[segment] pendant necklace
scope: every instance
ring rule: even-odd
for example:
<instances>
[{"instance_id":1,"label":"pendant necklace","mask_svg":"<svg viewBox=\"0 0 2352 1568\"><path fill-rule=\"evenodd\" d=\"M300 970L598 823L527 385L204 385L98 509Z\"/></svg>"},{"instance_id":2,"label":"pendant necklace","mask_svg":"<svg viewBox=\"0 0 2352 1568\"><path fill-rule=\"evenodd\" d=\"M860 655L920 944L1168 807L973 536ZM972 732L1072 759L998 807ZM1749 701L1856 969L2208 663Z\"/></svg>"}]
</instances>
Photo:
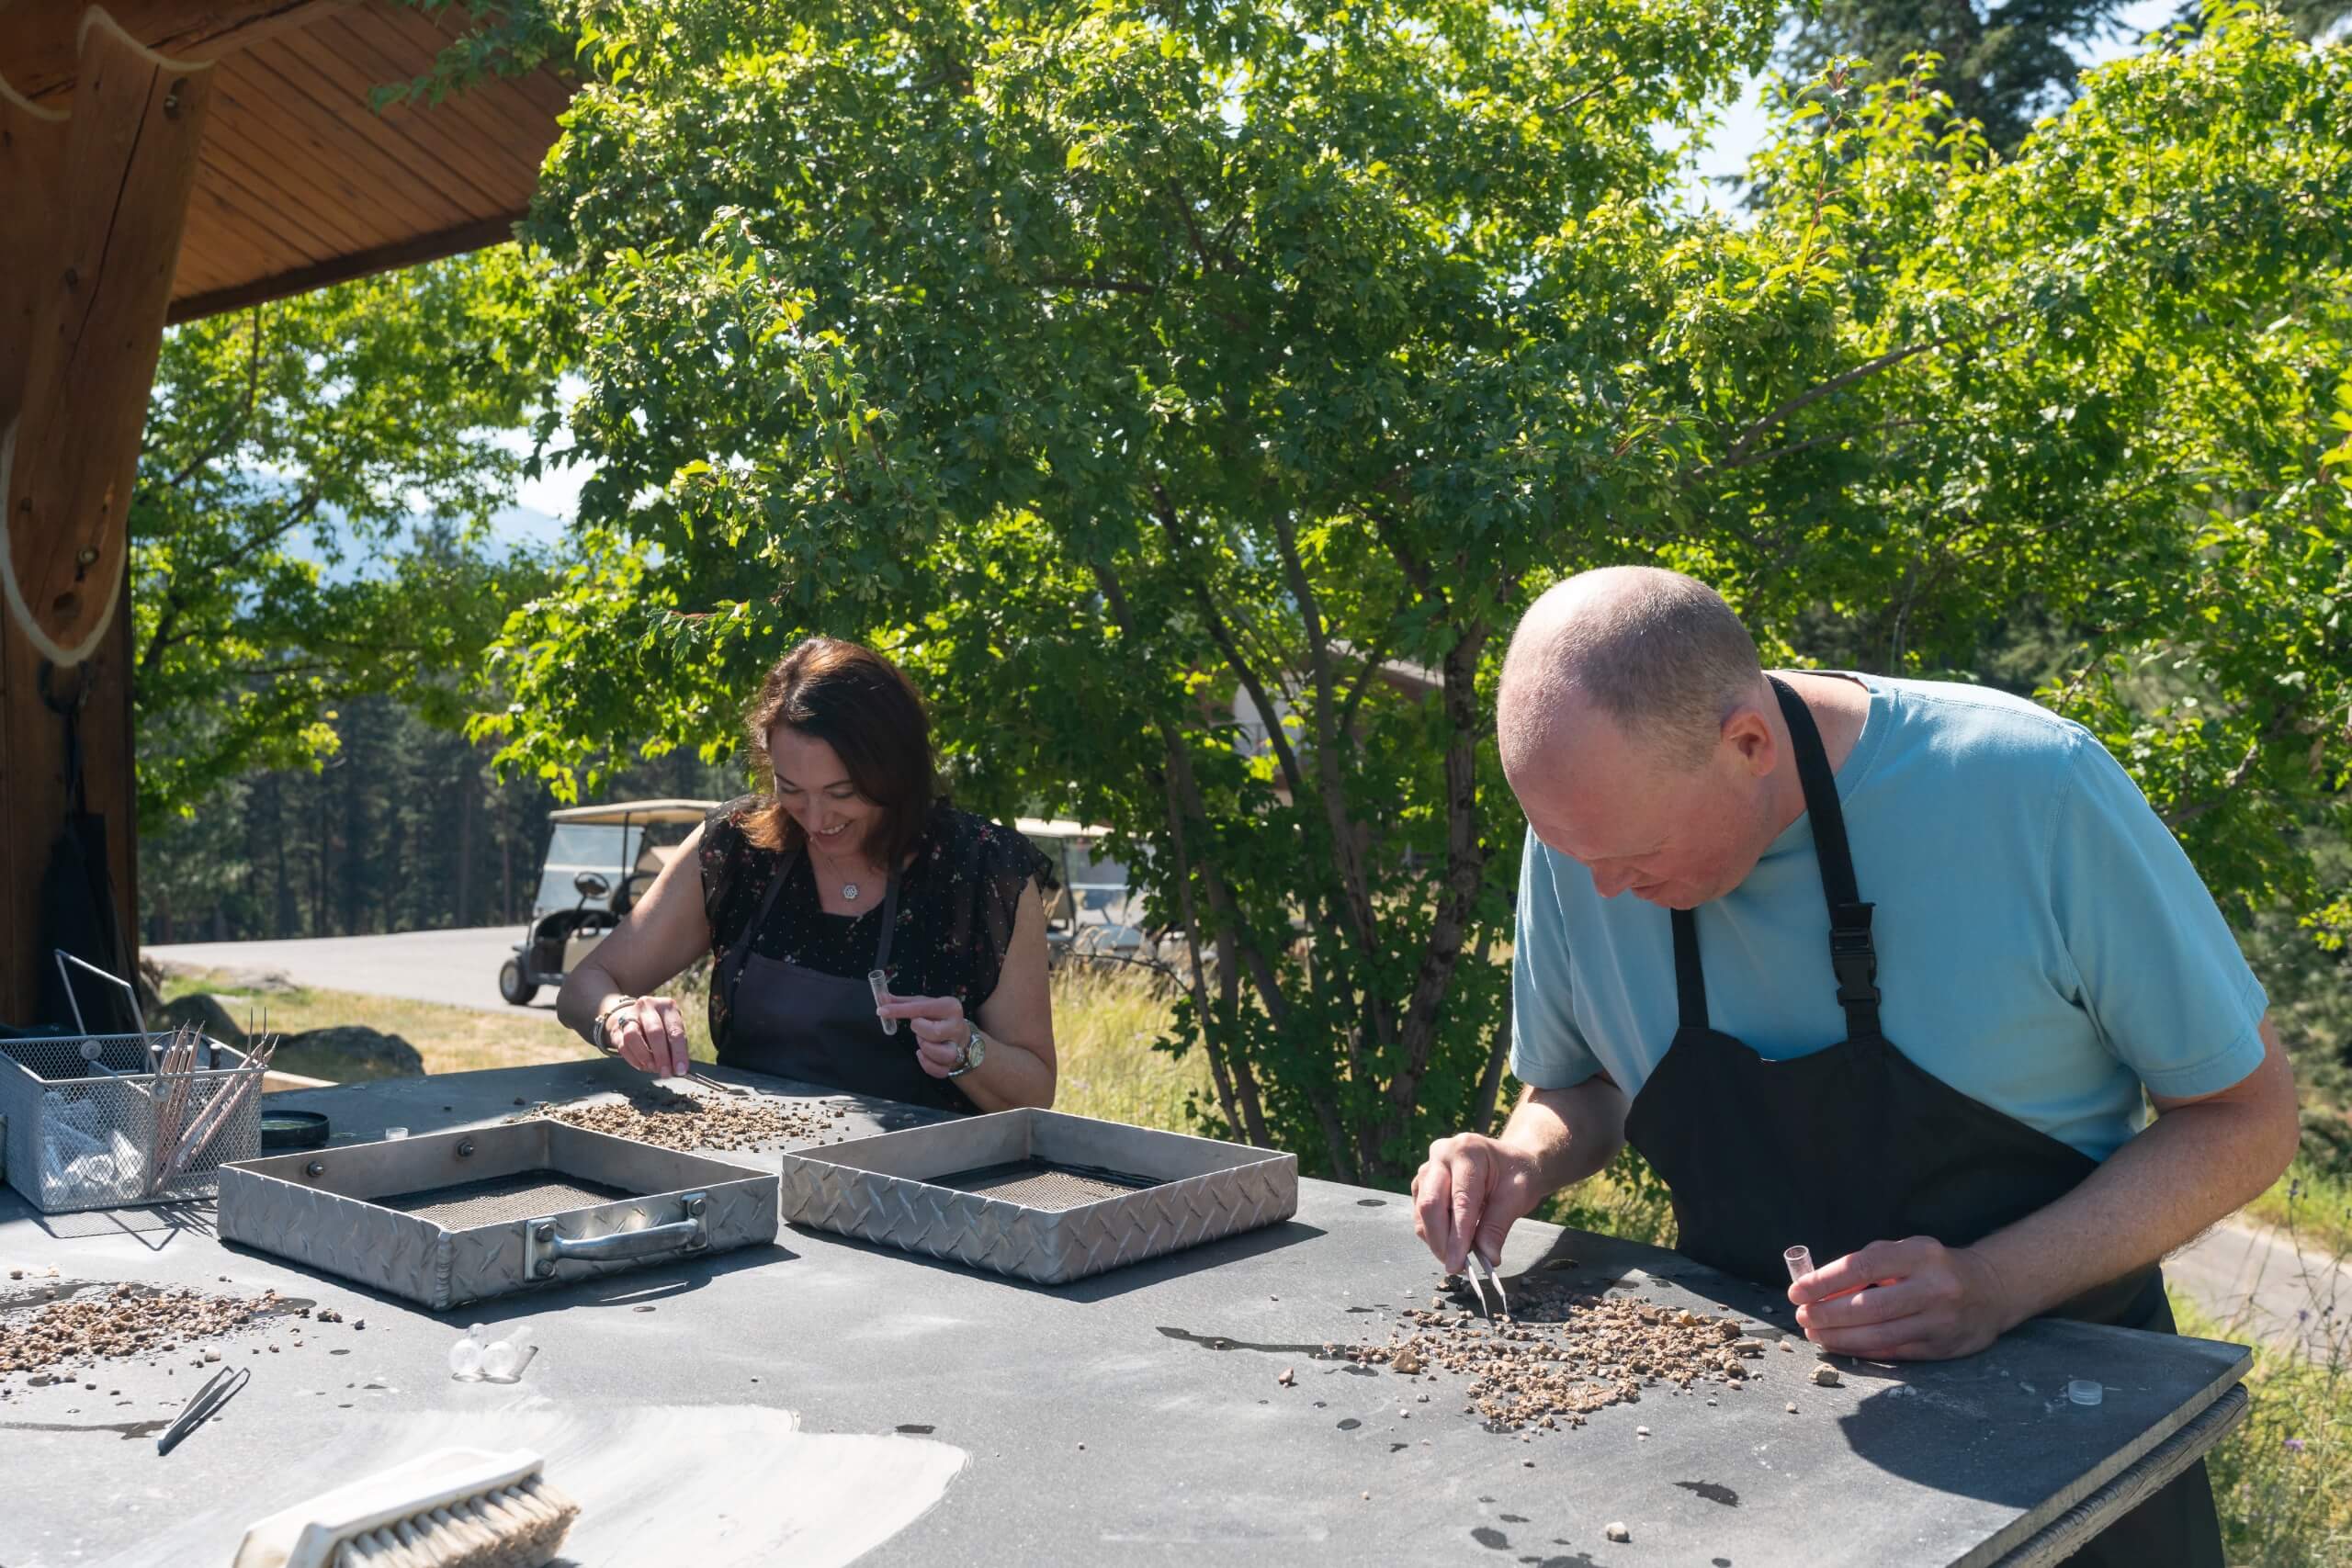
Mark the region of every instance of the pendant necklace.
<instances>
[{"instance_id":1,"label":"pendant necklace","mask_svg":"<svg viewBox=\"0 0 2352 1568\"><path fill-rule=\"evenodd\" d=\"M840 895L844 901L854 903L858 900L861 895L861 885L854 881L843 880L840 887ZM834 864L830 855L823 855L837 876L839 873L838 866Z\"/></svg>"}]
</instances>

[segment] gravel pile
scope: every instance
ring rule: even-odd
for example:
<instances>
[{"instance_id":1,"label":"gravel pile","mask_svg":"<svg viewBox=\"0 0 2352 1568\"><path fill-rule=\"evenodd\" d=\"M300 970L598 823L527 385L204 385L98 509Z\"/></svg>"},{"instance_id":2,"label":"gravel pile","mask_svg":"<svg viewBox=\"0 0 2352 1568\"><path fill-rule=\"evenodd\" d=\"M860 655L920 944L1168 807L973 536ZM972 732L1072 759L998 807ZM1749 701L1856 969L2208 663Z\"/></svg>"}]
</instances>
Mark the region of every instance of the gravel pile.
<instances>
[{"instance_id":1,"label":"gravel pile","mask_svg":"<svg viewBox=\"0 0 2352 1568\"><path fill-rule=\"evenodd\" d=\"M1575 1427L1596 1409L1639 1400L1643 1388L1666 1383L1685 1391L1701 1382L1743 1387L1766 1346L1744 1335L1738 1320L1665 1308L1643 1300L1544 1289L1532 1282L1515 1298L1516 1314L1490 1321L1437 1297L1430 1309L1409 1309L1386 1344L1325 1347L1325 1354L1362 1364L1384 1365L1405 1376L1434 1382L1441 1371L1469 1378L1466 1407L1501 1429Z\"/></svg>"},{"instance_id":2,"label":"gravel pile","mask_svg":"<svg viewBox=\"0 0 2352 1568\"><path fill-rule=\"evenodd\" d=\"M828 1140L840 1132L848 1111L842 1106L795 1103L759 1098L712 1095L700 1099L659 1087L639 1092L627 1102L577 1102L561 1105L544 1104L526 1115L545 1115L576 1127L631 1139L678 1152L757 1150L786 1144Z\"/></svg>"},{"instance_id":3,"label":"gravel pile","mask_svg":"<svg viewBox=\"0 0 2352 1568\"><path fill-rule=\"evenodd\" d=\"M166 1352L191 1341L217 1337L260 1319L290 1310L272 1290L254 1298L205 1295L189 1289L160 1291L135 1284L116 1284L103 1292L54 1302L25 1313L0 1315L0 1374L41 1371L51 1367Z\"/></svg>"}]
</instances>

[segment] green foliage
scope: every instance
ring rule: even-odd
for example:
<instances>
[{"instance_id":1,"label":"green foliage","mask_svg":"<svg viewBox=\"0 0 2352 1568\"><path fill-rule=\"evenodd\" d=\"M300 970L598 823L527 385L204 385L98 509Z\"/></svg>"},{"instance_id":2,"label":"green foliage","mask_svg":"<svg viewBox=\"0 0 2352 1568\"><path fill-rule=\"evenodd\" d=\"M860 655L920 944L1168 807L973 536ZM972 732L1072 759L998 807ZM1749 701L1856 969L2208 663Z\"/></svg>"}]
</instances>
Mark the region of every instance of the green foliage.
<instances>
[{"instance_id":1,"label":"green foliage","mask_svg":"<svg viewBox=\"0 0 2352 1568\"><path fill-rule=\"evenodd\" d=\"M476 256L379 276L183 326L168 333L158 369L131 509L135 720L140 737L140 825L145 834L188 817L227 783L253 770L317 765L335 750L335 707L364 693L399 693L445 724L455 724L459 703L448 672L471 671L512 604L538 581L528 559L494 559L481 543L488 518L509 500L523 460L499 442L551 388L533 328L532 279L514 249L506 246Z\"/></svg>"},{"instance_id":2,"label":"green foliage","mask_svg":"<svg viewBox=\"0 0 2352 1568\"><path fill-rule=\"evenodd\" d=\"M2301 833L2335 825L2348 666L2335 624L2346 564L2345 246L2352 227L2352 65L2247 11L2093 76L2075 107L2000 161L1920 71L1875 85L1834 74L1791 99L1751 222L1689 215L1654 130L1695 125L1769 46L1773 13L1724 0L1575 0L1508 13L1430 1L1125 14L1062 3L861 9L673 0L562 12L591 76L550 158L531 232L564 281L555 339L588 383L568 423L598 472L583 494L585 563L510 622L501 649L505 760L569 788L633 737L718 753L759 669L808 630L861 637L892 651L931 692L958 791L984 810L1037 805L1116 828L1155 904L1200 950L1167 1043L1208 1058L1215 1124L1302 1150L1327 1175L1393 1180L1433 1132L1484 1122L1499 1071L1516 813L1487 741L1494 666L1521 605L1558 573L1614 559L1660 559L1714 581L1785 656L1816 628L1889 672L1992 671L2012 624L2048 628L2068 673L2046 691L2123 756L2233 910L2319 900Z\"/></svg>"},{"instance_id":3,"label":"green foliage","mask_svg":"<svg viewBox=\"0 0 2352 1568\"><path fill-rule=\"evenodd\" d=\"M1989 161L1919 80L1814 94L1832 130L1788 139L1767 154L1777 200L1728 251L1762 253L1731 276L1736 287L1816 289L1820 327L1770 344L1703 345L1702 364L1776 383L1790 397L1867 371L1770 431L1778 459L1735 456L1718 494L1748 525L1735 561L1760 621L1781 620L1771 605L1829 603L1889 668L1976 670L2000 626L2029 607L2077 639L2043 698L2087 722L2132 772L2237 919L2283 896L2308 911L2318 902L2309 850L2342 829L2342 758L2352 658L2340 621L2347 574L2347 243L2352 226L2352 51L2303 46L2273 17L2245 10L2215 16L2212 30L2091 74L2080 101L2005 162ZM1769 267L1794 249L1833 254L1820 280L1781 281Z\"/></svg>"}]
</instances>

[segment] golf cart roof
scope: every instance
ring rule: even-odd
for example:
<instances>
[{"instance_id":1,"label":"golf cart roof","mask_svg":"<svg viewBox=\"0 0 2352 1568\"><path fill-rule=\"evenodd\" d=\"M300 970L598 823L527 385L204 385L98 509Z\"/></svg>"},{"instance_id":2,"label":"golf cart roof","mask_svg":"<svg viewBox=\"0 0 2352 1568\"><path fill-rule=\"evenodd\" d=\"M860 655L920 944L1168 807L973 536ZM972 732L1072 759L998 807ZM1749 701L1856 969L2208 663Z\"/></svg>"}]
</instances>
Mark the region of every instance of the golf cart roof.
<instances>
[{"instance_id":1,"label":"golf cart roof","mask_svg":"<svg viewBox=\"0 0 2352 1568\"><path fill-rule=\"evenodd\" d=\"M719 803L708 801L664 798L621 802L554 810L548 814L549 821L556 823L599 825L677 824L698 823Z\"/></svg>"},{"instance_id":2,"label":"golf cart roof","mask_svg":"<svg viewBox=\"0 0 2352 1568\"><path fill-rule=\"evenodd\" d=\"M1081 838L1095 839L1107 836L1112 830L1104 827L1085 825L1073 820L1028 818L1018 818L1014 826L1023 835L1033 838Z\"/></svg>"}]
</instances>

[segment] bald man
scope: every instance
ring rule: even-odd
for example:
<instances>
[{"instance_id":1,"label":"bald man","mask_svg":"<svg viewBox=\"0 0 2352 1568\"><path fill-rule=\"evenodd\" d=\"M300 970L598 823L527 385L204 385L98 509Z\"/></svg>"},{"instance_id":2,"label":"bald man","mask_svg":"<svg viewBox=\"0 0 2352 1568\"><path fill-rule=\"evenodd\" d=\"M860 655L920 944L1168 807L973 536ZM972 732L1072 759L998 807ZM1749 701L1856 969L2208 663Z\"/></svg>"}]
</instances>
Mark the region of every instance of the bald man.
<instances>
[{"instance_id":1,"label":"bald man","mask_svg":"<svg viewBox=\"0 0 2352 1568\"><path fill-rule=\"evenodd\" d=\"M2290 1160L2298 1139L2293 1085L2257 982L2191 865L2129 777L2086 730L2029 702L1981 688L1842 673L1762 671L1752 638L1713 591L1679 573L1626 567L1573 577L1532 605L1508 650L1497 716L1505 771L1528 820L1514 957L1512 1071L1528 1089L1499 1138L1464 1134L1435 1143L1415 1180L1417 1230L1450 1271L1474 1248L1492 1262L1512 1224L1633 1144L1671 1188L1681 1252L1758 1283L1784 1283L1783 1248L1806 1245L1818 1266L1786 1288L1806 1336L1829 1350L1880 1359L1964 1357L2027 1318L2047 1314L2170 1331L2157 1260L2267 1188ZM2102 1535L2075 1562L2220 1565L2222 1546L2201 1464Z\"/></svg>"}]
</instances>

